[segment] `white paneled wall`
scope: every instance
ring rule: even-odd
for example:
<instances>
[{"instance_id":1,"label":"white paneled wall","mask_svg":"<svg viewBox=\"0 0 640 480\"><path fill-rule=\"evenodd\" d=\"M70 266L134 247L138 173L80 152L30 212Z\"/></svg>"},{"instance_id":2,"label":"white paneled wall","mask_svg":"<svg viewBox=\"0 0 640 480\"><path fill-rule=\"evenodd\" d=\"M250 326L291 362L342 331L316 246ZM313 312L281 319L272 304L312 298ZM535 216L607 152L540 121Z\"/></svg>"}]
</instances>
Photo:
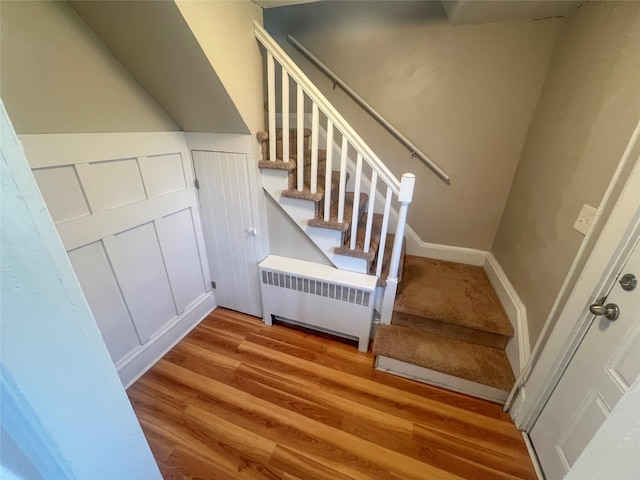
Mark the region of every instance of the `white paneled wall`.
<instances>
[{"instance_id":1,"label":"white paneled wall","mask_svg":"<svg viewBox=\"0 0 640 480\"><path fill-rule=\"evenodd\" d=\"M123 383L129 384L215 306L190 162L184 133L137 133L127 134L28 135L21 137L37 182L73 265Z\"/></svg>"}]
</instances>

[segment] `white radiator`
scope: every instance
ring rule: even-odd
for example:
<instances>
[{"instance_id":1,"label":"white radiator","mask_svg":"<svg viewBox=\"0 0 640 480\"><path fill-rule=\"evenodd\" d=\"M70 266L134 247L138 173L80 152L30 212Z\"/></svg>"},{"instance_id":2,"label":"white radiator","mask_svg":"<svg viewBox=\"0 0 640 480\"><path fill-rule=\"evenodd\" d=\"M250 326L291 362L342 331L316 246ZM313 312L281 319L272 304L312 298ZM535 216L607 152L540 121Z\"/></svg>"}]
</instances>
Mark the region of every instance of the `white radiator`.
<instances>
[{"instance_id":1,"label":"white radiator","mask_svg":"<svg viewBox=\"0 0 640 480\"><path fill-rule=\"evenodd\" d=\"M271 325L274 317L320 330L358 340L358 349L364 353L368 350L373 314L376 277L337 269L329 266L277 256L269 256L259 264L264 320L265 324Z\"/></svg>"}]
</instances>

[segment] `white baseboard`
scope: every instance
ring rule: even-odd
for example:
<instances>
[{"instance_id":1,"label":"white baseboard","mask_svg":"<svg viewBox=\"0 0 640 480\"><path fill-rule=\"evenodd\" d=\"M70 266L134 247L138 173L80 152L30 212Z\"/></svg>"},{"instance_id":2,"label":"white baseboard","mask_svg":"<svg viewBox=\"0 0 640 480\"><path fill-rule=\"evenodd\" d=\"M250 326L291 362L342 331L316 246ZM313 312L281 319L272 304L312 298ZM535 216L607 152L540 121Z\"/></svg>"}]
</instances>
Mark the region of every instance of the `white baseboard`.
<instances>
[{"instance_id":1,"label":"white baseboard","mask_svg":"<svg viewBox=\"0 0 640 480\"><path fill-rule=\"evenodd\" d=\"M429 384L498 403L504 404L508 396L509 392L498 389L429 369L384 356L376 356L376 369L414 380Z\"/></svg>"},{"instance_id":2,"label":"white baseboard","mask_svg":"<svg viewBox=\"0 0 640 480\"><path fill-rule=\"evenodd\" d=\"M543 471L536 453L532 443L527 433L522 431L522 435L528 452L531 459L534 470L538 479L539 480L546 480Z\"/></svg>"},{"instance_id":3,"label":"white baseboard","mask_svg":"<svg viewBox=\"0 0 640 480\"><path fill-rule=\"evenodd\" d=\"M166 326L146 343L135 350L116 366L122 383L126 389L130 386L148 370L208 315L216 308L215 297L211 291L202 296L185 311Z\"/></svg>"},{"instance_id":4,"label":"white baseboard","mask_svg":"<svg viewBox=\"0 0 640 480\"><path fill-rule=\"evenodd\" d=\"M510 281L493 254L488 253L483 264L484 269L514 329L514 337L508 344L505 350L515 376L518 377L528 361L531 350L530 349L526 308Z\"/></svg>"},{"instance_id":5,"label":"white baseboard","mask_svg":"<svg viewBox=\"0 0 640 480\"><path fill-rule=\"evenodd\" d=\"M406 248L407 254L439 260L459 263L476 266L483 266L486 258L489 252L472 248L452 246L424 242L414 230L407 224L405 228L405 234L407 243Z\"/></svg>"}]
</instances>

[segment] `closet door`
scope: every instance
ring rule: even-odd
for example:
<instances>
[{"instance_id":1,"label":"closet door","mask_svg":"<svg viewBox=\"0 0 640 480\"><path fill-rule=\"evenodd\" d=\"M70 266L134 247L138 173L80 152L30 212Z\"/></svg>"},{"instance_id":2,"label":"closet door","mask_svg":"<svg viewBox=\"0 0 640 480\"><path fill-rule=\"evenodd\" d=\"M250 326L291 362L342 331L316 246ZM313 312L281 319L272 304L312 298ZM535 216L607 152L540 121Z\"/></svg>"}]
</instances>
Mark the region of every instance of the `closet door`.
<instances>
[{"instance_id":1,"label":"closet door","mask_svg":"<svg viewBox=\"0 0 640 480\"><path fill-rule=\"evenodd\" d=\"M215 287L216 300L218 305L262 318L262 313L258 277L259 252L256 243L257 231L251 197L247 154L193 150L192 154L197 178L200 186L199 191L200 209L211 274Z\"/></svg>"}]
</instances>

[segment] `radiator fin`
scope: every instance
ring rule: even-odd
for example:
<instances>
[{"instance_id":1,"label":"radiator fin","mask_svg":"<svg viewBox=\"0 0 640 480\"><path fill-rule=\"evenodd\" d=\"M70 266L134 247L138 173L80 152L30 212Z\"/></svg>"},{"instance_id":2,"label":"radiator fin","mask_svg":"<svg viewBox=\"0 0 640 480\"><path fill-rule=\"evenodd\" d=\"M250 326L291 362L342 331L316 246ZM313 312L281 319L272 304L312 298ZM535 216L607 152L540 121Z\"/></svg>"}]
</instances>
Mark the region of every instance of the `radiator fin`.
<instances>
[{"instance_id":1,"label":"radiator fin","mask_svg":"<svg viewBox=\"0 0 640 480\"><path fill-rule=\"evenodd\" d=\"M302 292L329 298L345 302L364 306L368 308L371 298L370 292L350 287L290 275L262 270L262 282L268 285Z\"/></svg>"}]
</instances>

